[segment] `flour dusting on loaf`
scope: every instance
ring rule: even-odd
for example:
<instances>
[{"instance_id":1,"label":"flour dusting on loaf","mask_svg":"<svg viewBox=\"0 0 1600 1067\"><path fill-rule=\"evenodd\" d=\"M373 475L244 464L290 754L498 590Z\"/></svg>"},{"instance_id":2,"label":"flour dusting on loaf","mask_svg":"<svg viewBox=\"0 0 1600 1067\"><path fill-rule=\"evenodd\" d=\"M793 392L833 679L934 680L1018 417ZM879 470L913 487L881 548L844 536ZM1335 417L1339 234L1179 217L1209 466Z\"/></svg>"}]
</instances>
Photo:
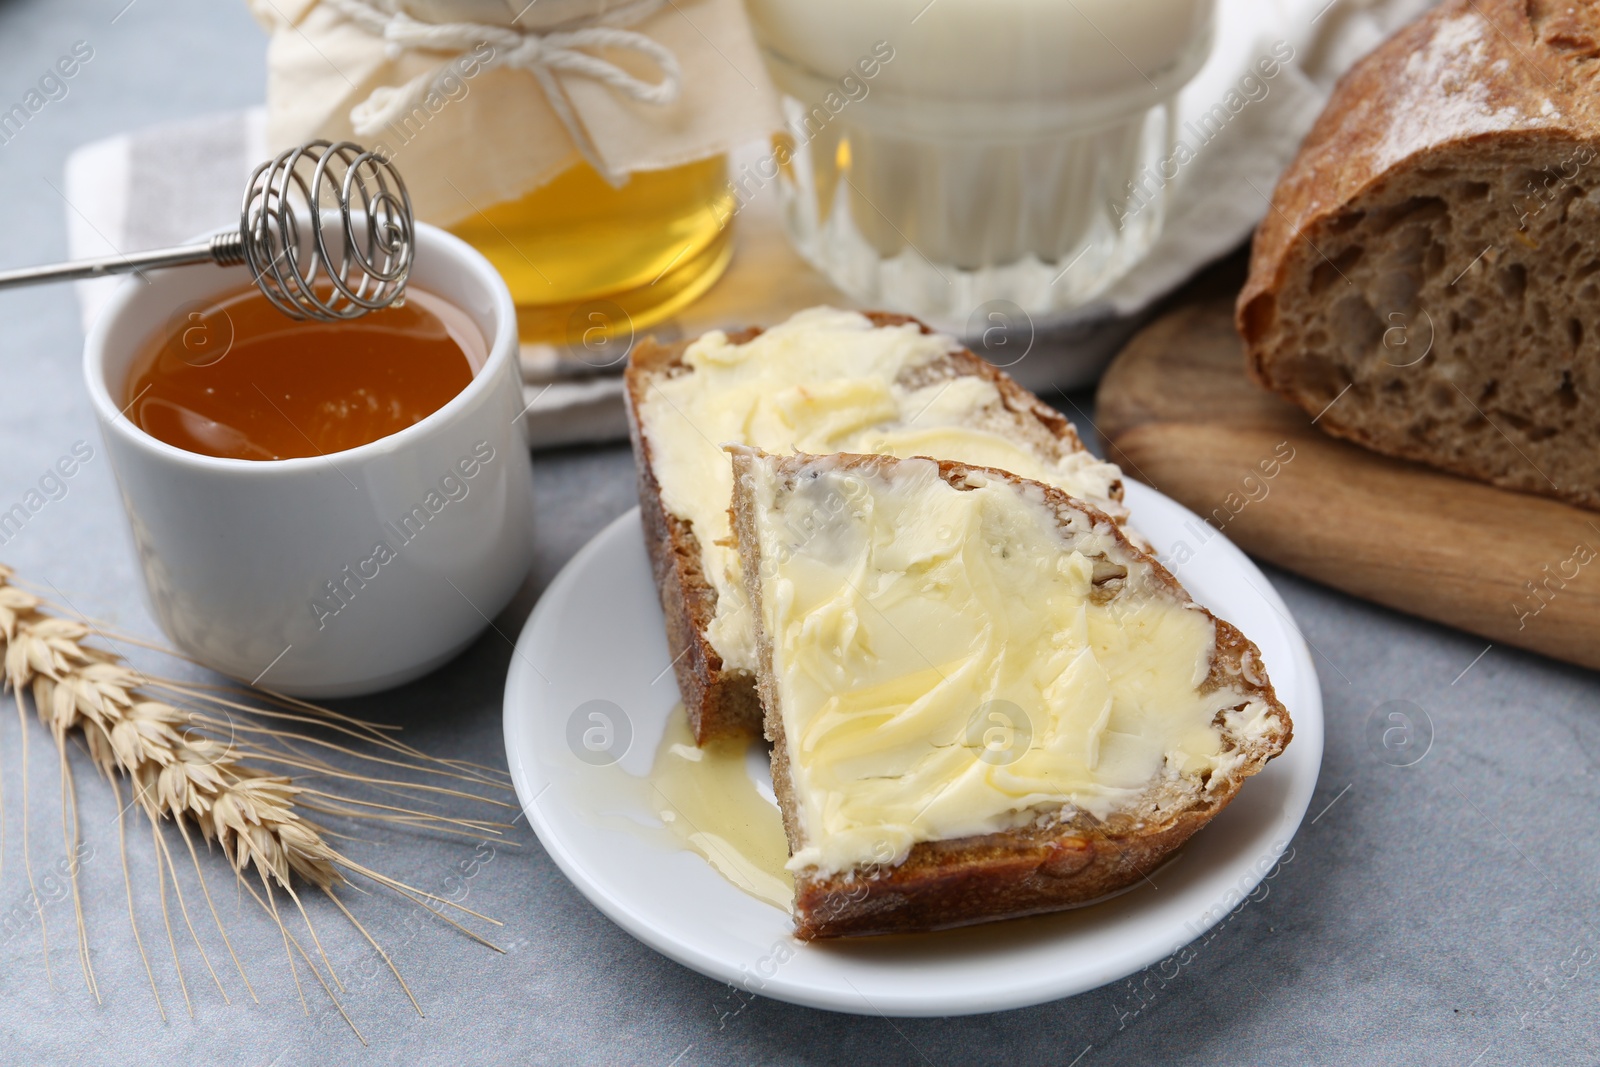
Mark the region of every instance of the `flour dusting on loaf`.
<instances>
[{"instance_id":1,"label":"flour dusting on loaf","mask_svg":"<svg viewBox=\"0 0 1600 1067\"><path fill-rule=\"evenodd\" d=\"M1444 20L1423 47L1407 56L1403 76L1392 104L1395 120L1377 146L1372 165L1380 169L1399 163L1423 146L1492 133L1513 125L1534 128L1558 122L1561 113L1549 96L1527 101L1497 100L1492 88L1495 79L1504 79L1512 61L1504 56L1491 57L1490 39L1497 31L1475 12L1469 11Z\"/></svg>"}]
</instances>

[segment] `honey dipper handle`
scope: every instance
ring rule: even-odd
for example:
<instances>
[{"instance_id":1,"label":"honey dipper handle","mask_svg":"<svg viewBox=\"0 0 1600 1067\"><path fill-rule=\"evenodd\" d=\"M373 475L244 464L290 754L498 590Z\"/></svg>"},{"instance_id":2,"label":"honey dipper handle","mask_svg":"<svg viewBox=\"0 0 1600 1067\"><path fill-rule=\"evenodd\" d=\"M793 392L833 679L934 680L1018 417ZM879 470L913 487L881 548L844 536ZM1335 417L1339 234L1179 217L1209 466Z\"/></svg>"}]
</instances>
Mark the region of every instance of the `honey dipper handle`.
<instances>
[{"instance_id":1,"label":"honey dipper handle","mask_svg":"<svg viewBox=\"0 0 1600 1067\"><path fill-rule=\"evenodd\" d=\"M254 169L242 203L240 229L186 246L0 272L0 290L43 282L78 280L209 262L223 267L246 266L261 293L286 317L330 322L351 319L402 301L414 254L415 218L401 175L386 156L353 143L316 140L284 151Z\"/></svg>"},{"instance_id":2,"label":"honey dipper handle","mask_svg":"<svg viewBox=\"0 0 1600 1067\"><path fill-rule=\"evenodd\" d=\"M170 248L43 266L0 271L0 290L46 282L82 280L160 268L207 263L230 266L244 263L243 243L239 232L217 234L207 242Z\"/></svg>"}]
</instances>

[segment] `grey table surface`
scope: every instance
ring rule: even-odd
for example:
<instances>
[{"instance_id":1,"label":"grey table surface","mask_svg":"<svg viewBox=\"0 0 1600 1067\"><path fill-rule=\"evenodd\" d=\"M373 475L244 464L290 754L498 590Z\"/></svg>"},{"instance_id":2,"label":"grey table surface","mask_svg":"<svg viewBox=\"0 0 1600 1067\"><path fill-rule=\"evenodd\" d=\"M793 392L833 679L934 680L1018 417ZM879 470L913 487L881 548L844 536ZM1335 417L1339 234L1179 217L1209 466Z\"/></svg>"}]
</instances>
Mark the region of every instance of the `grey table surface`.
<instances>
[{"instance_id":1,"label":"grey table surface","mask_svg":"<svg viewBox=\"0 0 1600 1067\"><path fill-rule=\"evenodd\" d=\"M302 1012L274 929L223 893L222 909L261 999L223 1001L185 945L193 1017L185 1012L154 901L152 845L135 834L128 851L152 964L169 1017L161 1021L129 933L109 789L74 757L89 858L83 868L84 909L104 1002L89 997L76 967L71 904L50 881L41 894L52 941L48 968L22 867L20 730L7 698L0 707L5 836L0 896L0 1063L160 1063L485 1062L692 1064L874 1062L920 1064L1002 1062L1095 1065L1160 1063L1559 1064L1600 1061L1599 827L1600 677L1366 604L1270 570L1317 656L1329 731L1319 787L1289 858L1268 887L1207 935L1192 961L1059 1002L993 1015L907 1020L832 1014L744 996L655 954L605 919L566 881L524 826L490 853L441 837L380 833L371 845L392 873L435 891L464 886L470 905L504 920L497 956L388 899L361 898L361 914L402 968L427 1014L419 1019L387 976L350 978L345 1002L371 1044L363 1048L313 989ZM0 151L0 266L63 257L67 206L59 191L64 157L77 144L141 125L259 102L264 86L263 39L241 3L197 0L0 0L0 105L11 106L78 40L91 42L94 59ZM404 724L413 743L433 752L502 765L501 694L513 637L542 590L583 542L635 502L627 448L611 447L536 456L537 559L524 591L470 650L435 674L395 692L342 705L356 714ZM0 500L8 506L78 439L98 444L78 370L81 339L73 293L61 287L0 294ZM0 552L0 559L125 632L154 636L109 468L93 461ZM48 735L31 723L30 826L35 875L46 880L62 852ZM1375 708L1398 699L1426 709L1432 748L1413 766L1390 766L1368 729ZM324 919L330 954L356 976L371 956L356 936Z\"/></svg>"}]
</instances>

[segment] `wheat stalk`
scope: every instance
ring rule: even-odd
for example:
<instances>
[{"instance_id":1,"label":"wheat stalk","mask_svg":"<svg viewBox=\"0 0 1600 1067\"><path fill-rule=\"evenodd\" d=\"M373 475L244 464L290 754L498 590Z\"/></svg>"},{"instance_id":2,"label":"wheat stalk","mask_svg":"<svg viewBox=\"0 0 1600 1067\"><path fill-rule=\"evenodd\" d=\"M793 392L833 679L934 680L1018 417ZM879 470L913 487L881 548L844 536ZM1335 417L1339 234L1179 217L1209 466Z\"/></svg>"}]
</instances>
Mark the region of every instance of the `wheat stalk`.
<instances>
[{"instance_id":1,"label":"wheat stalk","mask_svg":"<svg viewBox=\"0 0 1600 1067\"><path fill-rule=\"evenodd\" d=\"M281 893L294 906L333 985L344 991L295 886L308 884L328 897L382 958L420 1015L421 1008L391 959L335 894L355 876L389 889L490 948L499 948L442 911L443 906L497 926L495 919L398 881L354 861L330 844L330 832L303 812L371 819L486 839L504 825L480 819L451 818L414 807L366 801L303 785L262 765L286 766L306 776L361 781L401 794L463 797L504 807L511 805L456 788L355 774L304 751L311 745L375 763L443 776L482 787L506 788L492 770L458 761L435 760L389 737L387 729L277 694L251 692L254 703L244 703L237 689L189 684L146 675L91 639L115 645L110 636L87 620L69 618L42 597L19 587L12 570L0 565L0 638L4 686L13 692L22 724L23 856L49 966L48 933L34 886L28 840L26 705L29 699L55 742L62 781L63 844L68 851L80 966L87 990L99 1000L78 888L79 845L75 791L66 752L69 738L80 738L90 758L113 787L130 923L161 1017L166 1017L135 914L127 864L120 779L127 778L136 804L149 820L155 845L162 912L181 988L191 1016L193 1011L166 902L169 876L184 923L223 999L232 1003L198 937L161 827L170 820L187 848L209 912L247 989L256 997L209 894L191 831L222 850L235 875L279 928L303 1008L297 952L358 1038L362 1036L305 948L285 923L276 898ZM385 752L379 755L271 723L313 724Z\"/></svg>"}]
</instances>

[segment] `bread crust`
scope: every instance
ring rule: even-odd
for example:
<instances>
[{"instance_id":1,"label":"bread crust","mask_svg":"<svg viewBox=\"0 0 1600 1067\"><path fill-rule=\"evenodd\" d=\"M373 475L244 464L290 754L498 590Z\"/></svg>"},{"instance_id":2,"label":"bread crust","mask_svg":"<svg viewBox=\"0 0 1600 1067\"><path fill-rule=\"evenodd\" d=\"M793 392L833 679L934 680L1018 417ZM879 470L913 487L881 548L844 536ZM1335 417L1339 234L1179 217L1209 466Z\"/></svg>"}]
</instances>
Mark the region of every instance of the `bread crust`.
<instances>
[{"instance_id":1,"label":"bread crust","mask_svg":"<svg viewBox=\"0 0 1600 1067\"><path fill-rule=\"evenodd\" d=\"M1145 879L1194 833L1227 807L1245 780L1282 752L1292 737L1292 721L1261 665L1259 649L1232 625L1195 604L1216 627L1216 646L1204 691L1236 685L1268 704L1279 728L1248 746L1226 735L1224 741L1247 756L1222 788L1207 791L1200 804L1170 812L1156 825L1115 814L1104 822L1080 811L1068 821L960 839L916 843L898 866L876 864L826 876L810 869L796 872L795 934L803 940L937 930L1087 905ZM745 474L754 460L749 454L735 456L735 531L756 619L760 665L758 677L766 734L773 743L772 774L792 855L805 843L794 795L783 723L776 696L771 647L761 609L759 542L754 527L754 509ZM1158 585L1182 601L1193 603L1175 577L1148 553L1132 543L1106 514L1056 489L996 469L937 460L941 478L959 491L973 472L1014 485L1038 486L1066 525L1068 511L1088 516L1098 531L1103 525L1134 561L1148 565ZM902 461L880 456L836 456L841 467L863 469ZM797 472L816 456L779 457L779 470Z\"/></svg>"},{"instance_id":2,"label":"bread crust","mask_svg":"<svg viewBox=\"0 0 1600 1067\"><path fill-rule=\"evenodd\" d=\"M1251 379L1318 416L1319 429L1374 449L1510 488L1553 496L1593 508L1600 506L1600 466L1547 476L1536 461L1540 453L1503 435L1507 424L1520 428L1526 406L1495 420L1489 403L1456 388L1448 371L1438 377L1440 425L1398 428L1392 411L1382 409L1382 388L1409 389L1412 405L1424 394L1418 376L1394 385L1395 375L1320 380L1297 316L1311 301L1304 279L1324 270L1341 293L1349 282L1340 252L1345 234L1399 198L1456 197L1442 178L1430 188L1430 174L1461 176L1468 165L1528 174L1579 151L1600 156L1600 18L1593 4L1563 0L1446 0L1386 40L1344 76L1281 179L1253 242L1248 279L1236 302L1235 317ZM1471 340L1471 314L1457 341L1455 325L1434 345L1434 329L1446 333L1436 307L1427 328L1435 363L1442 358L1473 364L1488 342ZM1511 205L1503 205L1508 223L1492 242L1533 244L1516 226ZM1492 267L1497 254L1490 239L1480 239L1487 262ZM1378 306L1382 329L1395 325L1387 307ZM1470 271L1474 263L1451 263L1444 275ZM1455 59L1441 70L1436 58L1448 53ZM1354 394L1332 407L1343 386Z\"/></svg>"},{"instance_id":3,"label":"bread crust","mask_svg":"<svg viewBox=\"0 0 1600 1067\"><path fill-rule=\"evenodd\" d=\"M691 729L699 745L715 739L754 738L762 734L762 711L751 672L727 668L705 635L716 611L717 593L702 571L700 544L691 523L670 513L663 504L648 439L642 428L641 411L652 381L686 372L683 356L690 340L663 345L648 337L633 348L625 374L629 430L637 468L637 482L646 543L665 618L670 654ZM1066 451L1083 451L1083 444L1071 422L1014 381L1007 374L965 348L948 354L955 373L981 377L995 386L1006 409L1019 419L1035 422ZM910 316L883 312L862 312L876 328L913 324L925 335L936 332ZM764 332L759 326L727 334L732 343L745 344ZM1113 487L1112 498L1121 501L1124 491L1119 480Z\"/></svg>"},{"instance_id":4,"label":"bread crust","mask_svg":"<svg viewBox=\"0 0 1600 1067\"><path fill-rule=\"evenodd\" d=\"M640 410L651 380L657 375L670 376L681 369L686 341L663 346L648 337L633 349L625 375L629 432L634 455L644 537L664 617L670 655L691 730L698 744L721 738L758 736L762 714L751 674L726 668L705 634L715 614L717 594L703 572L701 546L691 523L669 512L662 501L648 438L643 432ZM760 331L753 329L729 336L738 343L751 339Z\"/></svg>"}]
</instances>

